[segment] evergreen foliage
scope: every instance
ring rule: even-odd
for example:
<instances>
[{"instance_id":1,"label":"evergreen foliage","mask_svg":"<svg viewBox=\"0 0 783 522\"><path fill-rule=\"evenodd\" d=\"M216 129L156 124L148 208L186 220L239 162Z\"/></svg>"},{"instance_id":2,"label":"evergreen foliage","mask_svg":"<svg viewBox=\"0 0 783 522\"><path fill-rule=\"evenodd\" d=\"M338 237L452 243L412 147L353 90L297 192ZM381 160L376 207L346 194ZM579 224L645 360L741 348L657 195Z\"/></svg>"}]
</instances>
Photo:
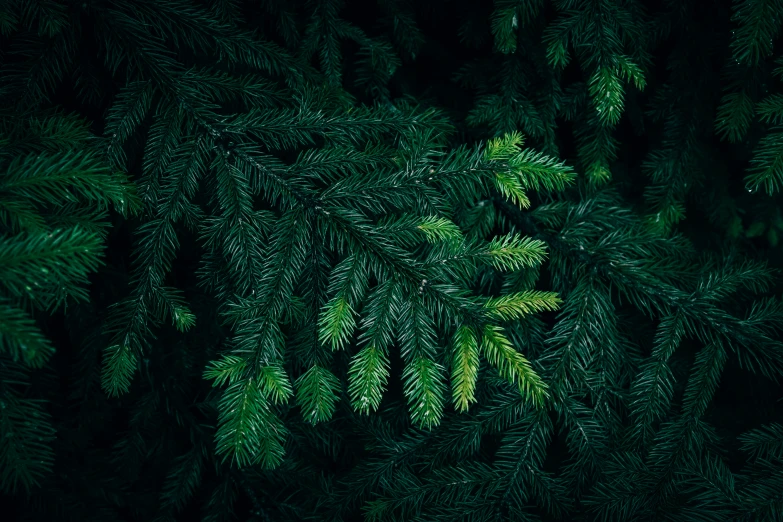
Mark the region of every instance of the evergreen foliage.
<instances>
[{"instance_id":1,"label":"evergreen foliage","mask_svg":"<svg viewBox=\"0 0 783 522\"><path fill-rule=\"evenodd\" d=\"M241 0L8 0L0 10L0 270L0 493L13 520L512 521L580 520L783 521L783 419L778 388L783 369L783 304L780 300L783 164L783 61L779 55L783 6L776 0L717 2L707 10L696 0L411 1Z\"/></svg>"}]
</instances>

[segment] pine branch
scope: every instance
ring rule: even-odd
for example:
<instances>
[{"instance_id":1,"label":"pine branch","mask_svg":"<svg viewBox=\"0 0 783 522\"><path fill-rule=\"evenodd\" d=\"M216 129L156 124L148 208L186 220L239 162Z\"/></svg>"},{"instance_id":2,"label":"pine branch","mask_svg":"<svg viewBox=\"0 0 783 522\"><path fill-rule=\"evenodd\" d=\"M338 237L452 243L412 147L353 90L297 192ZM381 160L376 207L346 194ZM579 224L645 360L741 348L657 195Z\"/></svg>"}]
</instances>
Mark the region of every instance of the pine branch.
<instances>
[{"instance_id":1,"label":"pine branch","mask_svg":"<svg viewBox=\"0 0 783 522\"><path fill-rule=\"evenodd\" d=\"M4 357L0 366L0 435L4 443L0 446L0 489L13 494L21 489L29 492L40 485L53 469L55 456L51 445L56 438L51 415L47 412L43 401L29 396L28 391L30 384L27 377L19 365Z\"/></svg>"},{"instance_id":2,"label":"pine branch","mask_svg":"<svg viewBox=\"0 0 783 522\"><path fill-rule=\"evenodd\" d=\"M50 310L59 306L70 296L77 300L86 300L88 296L85 288L88 274L94 271L101 265L102 245L98 237L77 227L69 229L61 229L38 233L24 233L13 236L0 237L0 284L11 296L21 299L29 299L40 308Z\"/></svg>"},{"instance_id":3,"label":"pine branch","mask_svg":"<svg viewBox=\"0 0 783 522\"><path fill-rule=\"evenodd\" d=\"M634 434L644 444L650 444L654 432L653 423L666 415L673 395L674 378L667 361L681 343L685 327L685 318L679 309L674 316L665 317L659 324L654 343L654 347L651 359L645 363L632 389L634 398L631 404L632 411L635 418Z\"/></svg>"},{"instance_id":4,"label":"pine branch","mask_svg":"<svg viewBox=\"0 0 783 522\"><path fill-rule=\"evenodd\" d=\"M722 97L716 118L716 131L720 134L722 138L734 143L741 141L745 136L751 124L754 113L754 104L750 96L745 90L737 92L731 92L727 93Z\"/></svg>"},{"instance_id":5,"label":"pine branch","mask_svg":"<svg viewBox=\"0 0 783 522\"><path fill-rule=\"evenodd\" d=\"M118 173L112 173L100 160L96 154L90 151L67 150L49 155L20 156L10 163L4 176L0 182L0 192L5 193L2 198L19 198L34 204L41 205L60 206L69 202L76 203L81 198L91 203L99 209L107 207L110 203L123 213L136 211L139 207L139 202L132 185L126 177Z\"/></svg>"},{"instance_id":6,"label":"pine branch","mask_svg":"<svg viewBox=\"0 0 783 522\"><path fill-rule=\"evenodd\" d=\"M4 297L0 297L0 352L9 356L14 363L21 363L28 367L39 368L54 354L54 348L49 340L38 327L33 319L22 310L16 307Z\"/></svg>"},{"instance_id":7,"label":"pine branch","mask_svg":"<svg viewBox=\"0 0 783 522\"><path fill-rule=\"evenodd\" d=\"M745 178L747 188L750 192L763 188L766 193L771 195L777 192L783 182L783 157L780 152L783 141L783 132L776 132L777 127L760 141L755 151Z\"/></svg>"},{"instance_id":8,"label":"pine branch","mask_svg":"<svg viewBox=\"0 0 783 522\"><path fill-rule=\"evenodd\" d=\"M738 29L732 32L731 48L735 60L752 65L757 65L760 60L772 52L772 42L779 32L781 21L779 17L783 4L775 0L736 0L734 4L734 12L731 20L739 25Z\"/></svg>"},{"instance_id":9,"label":"pine branch","mask_svg":"<svg viewBox=\"0 0 783 522\"><path fill-rule=\"evenodd\" d=\"M347 257L332 270L329 293L333 295L322 312L319 320L320 336L320 341L331 346L333 350L340 350L352 336L356 324L354 316L354 311L359 305L366 291L368 275L364 261L357 253Z\"/></svg>"},{"instance_id":10,"label":"pine branch","mask_svg":"<svg viewBox=\"0 0 783 522\"><path fill-rule=\"evenodd\" d=\"M161 503L163 508L172 507L178 511L182 509L190 499L199 485L203 463L204 454L201 448L196 447L192 450L174 459L174 464L168 475L161 494Z\"/></svg>"},{"instance_id":11,"label":"pine branch","mask_svg":"<svg viewBox=\"0 0 783 522\"><path fill-rule=\"evenodd\" d=\"M216 450L218 455L222 455L223 461L229 460L238 466L260 465L264 467L275 467L283 457L283 442L286 431L278 417L274 414L258 379L241 380L229 386L220 399L218 429L216 435Z\"/></svg>"},{"instance_id":12,"label":"pine branch","mask_svg":"<svg viewBox=\"0 0 783 522\"><path fill-rule=\"evenodd\" d=\"M747 432L740 436L743 451L747 452L754 458L779 459L783 458L783 426L777 423L773 423Z\"/></svg>"},{"instance_id":13,"label":"pine branch","mask_svg":"<svg viewBox=\"0 0 783 522\"><path fill-rule=\"evenodd\" d=\"M532 404L538 408L542 408L549 397L546 383L538 376L524 356L515 350L503 333L502 328L486 324L483 331L481 350L485 357L499 372L501 376L513 384L517 384L521 393Z\"/></svg>"},{"instance_id":14,"label":"pine branch","mask_svg":"<svg viewBox=\"0 0 783 522\"><path fill-rule=\"evenodd\" d=\"M478 341L475 331L469 326L463 325L458 328L453 340L452 379L453 400L457 411L462 412L468 409L471 403L476 403L475 391L479 370L479 351Z\"/></svg>"},{"instance_id":15,"label":"pine branch","mask_svg":"<svg viewBox=\"0 0 783 522\"><path fill-rule=\"evenodd\" d=\"M313 366L304 373L296 382L296 398L305 419L313 424L329 420L334 413L336 403L339 399L338 393L340 384L337 378L327 369L317 366Z\"/></svg>"},{"instance_id":16,"label":"pine branch","mask_svg":"<svg viewBox=\"0 0 783 522\"><path fill-rule=\"evenodd\" d=\"M365 314L361 325L362 331L359 337L359 343L366 343L365 348L352 359L349 371L349 392L353 406L361 411L375 410L379 407L388 376L388 348L393 340L393 329L400 312L402 304L398 286L393 279L381 284L371 293L365 306ZM366 368L373 371L361 372L362 368L365 364L370 365Z\"/></svg>"}]
</instances>

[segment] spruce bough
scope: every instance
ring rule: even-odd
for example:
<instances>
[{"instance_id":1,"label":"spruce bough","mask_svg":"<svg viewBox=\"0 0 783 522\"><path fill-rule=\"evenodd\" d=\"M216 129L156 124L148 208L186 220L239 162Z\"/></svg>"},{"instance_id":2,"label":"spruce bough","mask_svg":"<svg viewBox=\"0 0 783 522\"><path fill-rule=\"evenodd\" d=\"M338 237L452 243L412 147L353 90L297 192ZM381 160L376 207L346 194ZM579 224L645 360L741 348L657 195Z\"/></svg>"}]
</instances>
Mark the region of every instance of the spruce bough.
<instances>
[{"instance_id":1,"label":"spruce bough","mask_svg":"<svg viewBox=\"0 0 783 522\"><path fill-rule=\"evenodd\" d=\"M510 344L501 325L539 311L556 309L560 300L551 292L517 292L489 298L471 294L469 283L484 266L498 272L537 268L545 258L545 244L513 233L485 241L464 236L463 231L444 215L454 203L508 186L524 197L523 176L534 177L544 186L561 190L573 177L571 169L546 157L520 150L522 136L512 135L475 147L438 152L438 142L417 143L414 150L403 136L395 147L372 151L372 171L359 171L340 178L316 179L328 187L320 194L302 181L291 191L311 200L280 211L280 218L267 217L270 234L260 236L267 250L259 253L259 265L268 269L254 274L251 263L243 259L233 266L237 277L248 279L246 295L234 295L225 305L225 316L234 329L229 352L208 365L205 376L217 385L229 384L221 399L221 415L216 437L218 452L239 464L278 465L283 457L284 427L271 408L294 396L304 418L313 424L330 420L339 399L340 381L330 370L334 352L352 348L348 370L349 397L354 411L375 412L381 403L389 377L390 357L403 358L403 386L413 426L431 428L439 424L446 400L447 366L457 376L452 385L457 402L473 402L480 360L477 351L510 382L516 383L527 400L541 408L547 395L546 386L521 353ZM293 383L284 368L302 364L285 355L305 353L311 362ZM239 231L228 231L224 245L240 245ZM300 299L295 288L301 279L312 281ZM453 359L438 340L452 337ZM286 342L282 329L300 330ZM312 280L319 271L320 289ZM224 260L236 254L222 250ZM254 227L252 211L245 217ZM391 353L393 343L399 346L399 353ZM316 162L306 167L318 172ZM423 193L427 203L416 201Z\"/></svg>"}]
</instances>

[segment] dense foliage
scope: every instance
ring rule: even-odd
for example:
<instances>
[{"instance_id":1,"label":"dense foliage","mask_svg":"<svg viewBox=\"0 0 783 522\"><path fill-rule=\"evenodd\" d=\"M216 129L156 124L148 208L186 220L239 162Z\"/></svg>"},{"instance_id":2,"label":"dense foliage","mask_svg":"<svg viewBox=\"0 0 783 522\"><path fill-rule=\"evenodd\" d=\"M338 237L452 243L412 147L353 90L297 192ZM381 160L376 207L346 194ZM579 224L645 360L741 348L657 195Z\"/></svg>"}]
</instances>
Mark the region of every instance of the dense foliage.
<instances>
[{"instance_id":1,"label":"dense foliage","mask_svg":"<svg viewBox=\"0 0 783 522\"><path fill-rule=\"evenodd\" d=\"M379 0L373 3L348 0L6 0L0 7L0 429L0 496L12 520L506 521L583 520L752 521L783 520L783 417L778 380L783 373L783 305L780 300L783 166L783 4L778 0L720 2L615 0Z\"/></svg>"}]
</instances>

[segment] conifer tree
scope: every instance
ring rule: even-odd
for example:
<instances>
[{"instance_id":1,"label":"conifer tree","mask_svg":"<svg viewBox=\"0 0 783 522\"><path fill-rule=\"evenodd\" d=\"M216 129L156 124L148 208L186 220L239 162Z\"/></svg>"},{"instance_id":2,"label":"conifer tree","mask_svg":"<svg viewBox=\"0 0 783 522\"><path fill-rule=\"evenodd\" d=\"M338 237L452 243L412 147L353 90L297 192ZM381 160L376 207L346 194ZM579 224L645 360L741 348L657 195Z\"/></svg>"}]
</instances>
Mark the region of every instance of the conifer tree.
<instances>
[{"instance_id":1,"label":"conifer tree","mask_svg":"<svg viewBox=\"0 0 783 522\"><path fill-rule=\"evenodd\" d=\"M499 520L780 520L783 515L783 429L777 384L783 368L779 189L783 183L780 27L783 5L775 0L720 1L707 10L696 0L523 0L465 1L239 0L8 0L0 8L0 219L0 493L20 520L494 521Z\"/></svg>"}]
</instances>

